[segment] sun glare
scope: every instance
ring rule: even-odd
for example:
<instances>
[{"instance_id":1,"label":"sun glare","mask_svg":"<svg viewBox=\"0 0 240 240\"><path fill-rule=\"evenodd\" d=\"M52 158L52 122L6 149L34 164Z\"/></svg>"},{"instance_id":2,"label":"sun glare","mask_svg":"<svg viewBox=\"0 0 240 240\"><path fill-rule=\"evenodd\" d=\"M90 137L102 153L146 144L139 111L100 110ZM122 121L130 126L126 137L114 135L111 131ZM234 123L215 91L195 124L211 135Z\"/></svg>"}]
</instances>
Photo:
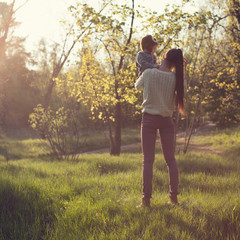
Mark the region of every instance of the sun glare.
<instances>
[{"instance_id":1,"label":"sun glare","mask_svg":"<svg viewBox=\"0 0 240 240\"><path fill-rule=\"evenodd\" d=\"M16 0L15 7L23 6L16 12L16 21L20 22L20 26L16 30L15 34L22 37L26 37L26 47L30 49L34 48L38 42L41 38L45 38L49 42L55 42L60 43L63 38L65 34L62 26L59 21L67 18L68 14L68 7L72 4L76 3L78 0ZM166 4L179 3L181 0L169 0L164 2L157 0L142 0L140 1L136 0L135 3L136 6L140 4L157 11L164 8ZM100 0L89 0L92 4L99 5ZM12 0L1 0L11 5Z\"/></svg>"},{"instance_id":2,"label":"sun glare","mask_svg":"<svg viewBox=\"0 0 240 240\"><path fill-rule=\"evenodd\" d=\"M59 41L59 36L63 30L59 20L63 19L67 14L67 9L70 4L75 1L71 0L27 0L29 1L23 0L17 0L15 5L17 9L20 6L22 6L16 13L16 21L20 22L20 26L16 30L16 34L23 37L27 37L27 43L39 41L43 37L50 41ZM13 1L5 1L9 4Z\"/></svg>"}]
</instances>

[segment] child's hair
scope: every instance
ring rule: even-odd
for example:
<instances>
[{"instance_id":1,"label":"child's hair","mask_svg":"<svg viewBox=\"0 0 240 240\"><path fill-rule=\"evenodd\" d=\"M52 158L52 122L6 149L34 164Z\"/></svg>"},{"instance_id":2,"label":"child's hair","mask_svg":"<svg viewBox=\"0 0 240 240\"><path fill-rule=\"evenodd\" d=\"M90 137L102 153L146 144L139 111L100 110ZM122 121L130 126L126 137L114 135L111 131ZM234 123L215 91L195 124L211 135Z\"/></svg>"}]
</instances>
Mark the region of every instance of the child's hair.
<instances>
[{"instance_id":1,"label":"child's hair","mask_svg":"<svg viewBox=\"0 0 240 240\"><path fill-rule=\"evenodd\" d=\"M158 44L156 39L150 35L148 35L144 37L141 40L140 45L142 50L147 50L148 52L152 52L153 46Z\"/></svg>"},{"instance_id":2,"label":"child's hair","mask_svg":"<svg viewBox=\"0 0 240 240\"><path fill-rule=\"evenodd\" d=\"M172 49L167 52L166 57L165 59L168 60L171 65L171 66L175 67L176 75L176 86L175 88L177 97L176 100L176 104L178 108L181 113L184 113L184 87L183 68L183 57L182 50L180 49Z\"/></svg>"}]
</instances>

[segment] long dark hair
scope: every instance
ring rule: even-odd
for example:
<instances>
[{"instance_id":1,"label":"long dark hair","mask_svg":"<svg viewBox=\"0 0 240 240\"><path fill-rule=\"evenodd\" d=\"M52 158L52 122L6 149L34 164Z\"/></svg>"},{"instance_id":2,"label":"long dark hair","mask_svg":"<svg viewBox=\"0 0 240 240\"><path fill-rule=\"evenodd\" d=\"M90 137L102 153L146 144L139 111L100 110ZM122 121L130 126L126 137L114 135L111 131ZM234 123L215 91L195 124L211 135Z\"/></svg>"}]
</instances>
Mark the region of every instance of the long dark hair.
<instances>
[{"instance_id":1,"label":"long dark hair","mask_svg":"<svg viewBox=\"0 0 240 240\"><path fill-rule=\"evenodd\" d=\"M181 113L184 113L184 87L183 68L183 57L182 50L180 49L172 49L167 52L166 57L165 59L168 60L171 67L175 67L176 75L176 85L175 89L176 93L176 104L178 108Z\"/></svg>"}]
</instances>

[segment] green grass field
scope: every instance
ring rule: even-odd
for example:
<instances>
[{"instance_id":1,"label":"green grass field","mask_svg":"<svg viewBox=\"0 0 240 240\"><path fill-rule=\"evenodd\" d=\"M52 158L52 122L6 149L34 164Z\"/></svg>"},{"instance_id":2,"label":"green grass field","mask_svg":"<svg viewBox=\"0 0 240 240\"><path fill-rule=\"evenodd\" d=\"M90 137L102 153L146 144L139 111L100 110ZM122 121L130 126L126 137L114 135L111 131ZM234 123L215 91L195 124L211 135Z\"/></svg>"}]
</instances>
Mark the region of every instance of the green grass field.
<instances>
[{"instance_id":1,"label":"green grass field","mask_svg":"<svg viewBox=\"0 0 240 240\"><path fill-rule=\"evenodd\" d=\"M127 150L118 157L111 156L107 153L101 154L84 154L74 161L68 160L56 161L44 153L40 140L3 141L0 143L8 149L10 158L7 162L3 152L0 157L0 207L1 211L0 228L0 240L42 239L63 240L108 239L183 240L222 239L235 240L240 239L240 183L239 179L240 171L240 133L239 129L216 131L193 137L193 144L186 155L180 154L176 156L180 173L180 193L179 198L180 206L172 206L168 204L168 180L167 169L159 148L157 152L154 167L152 208L135 208L141 202L141 178L142 156L139 147ZM221 150L220 154L215 150Z\"/></svg>"}]
</instances>

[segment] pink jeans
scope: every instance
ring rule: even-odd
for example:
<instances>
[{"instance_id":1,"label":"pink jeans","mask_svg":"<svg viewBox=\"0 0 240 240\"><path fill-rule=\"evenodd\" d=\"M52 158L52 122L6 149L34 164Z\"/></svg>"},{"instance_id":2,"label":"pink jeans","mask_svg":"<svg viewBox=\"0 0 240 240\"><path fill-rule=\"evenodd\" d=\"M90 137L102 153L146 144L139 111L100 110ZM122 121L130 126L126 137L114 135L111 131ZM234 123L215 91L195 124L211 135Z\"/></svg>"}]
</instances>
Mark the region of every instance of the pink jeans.
<instances>
[{"instance_id":1,"label":"pink jeans","mask_svg":"<svg viewBox=\"0 0 240 240\"><path fill-rule=\"evenodd\" d=\"M171 196L178 195L178 169L177 164L175 158L175 145L174 147L175 142L174 125L173 121L171 117L163 117L159 115L152 115L147 113L143 113L141 128L141 135L143 158L143 196L147 198L152 198L152 186L153 170L153 166L155 155L155 151L156 135L158 130L159 132L161 141L162 149L163 154L168 168L169 180L169 192Z\"/></svg>"}]
</instances>

